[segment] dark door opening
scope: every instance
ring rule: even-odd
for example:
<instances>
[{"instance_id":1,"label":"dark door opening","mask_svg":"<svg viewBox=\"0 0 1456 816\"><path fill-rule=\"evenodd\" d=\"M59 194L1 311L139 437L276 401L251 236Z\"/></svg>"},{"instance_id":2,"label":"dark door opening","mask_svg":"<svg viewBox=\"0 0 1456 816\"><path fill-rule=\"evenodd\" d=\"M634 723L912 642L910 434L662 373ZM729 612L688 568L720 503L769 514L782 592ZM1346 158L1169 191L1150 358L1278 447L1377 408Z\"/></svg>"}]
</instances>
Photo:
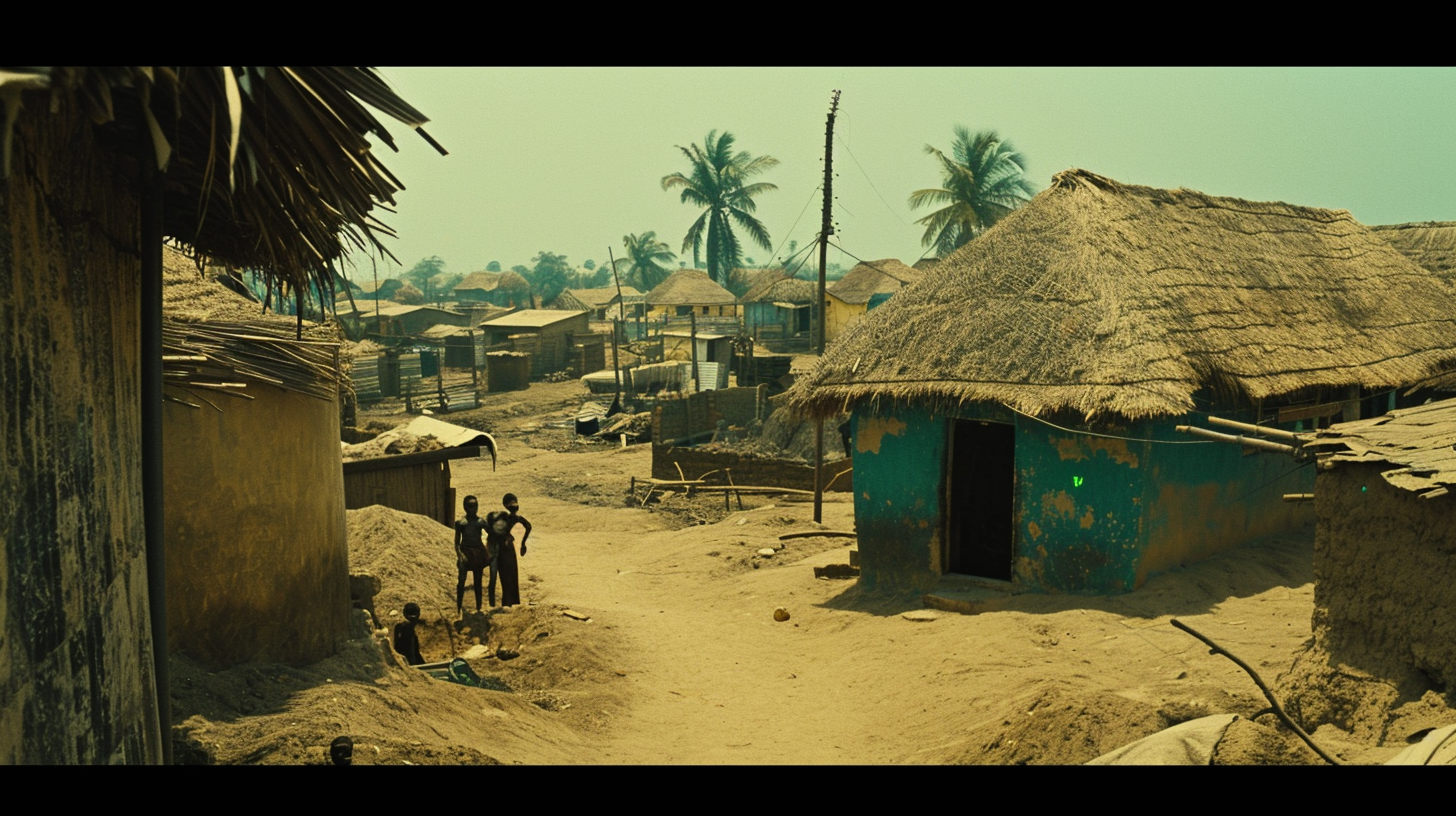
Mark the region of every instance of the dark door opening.
<instances>
[{"instance_id":1,"label":"dark door opening","mask_svg":"<svg viewBox=\"0 0 1456 816\"><path fill-rule=\"evenodd\" d=\"M948 534L943 569L947 572L1010 581L1014 547L1015 427L1009 424L955 419L952 423L947 474Z\"/></svg>"}]
</instances>

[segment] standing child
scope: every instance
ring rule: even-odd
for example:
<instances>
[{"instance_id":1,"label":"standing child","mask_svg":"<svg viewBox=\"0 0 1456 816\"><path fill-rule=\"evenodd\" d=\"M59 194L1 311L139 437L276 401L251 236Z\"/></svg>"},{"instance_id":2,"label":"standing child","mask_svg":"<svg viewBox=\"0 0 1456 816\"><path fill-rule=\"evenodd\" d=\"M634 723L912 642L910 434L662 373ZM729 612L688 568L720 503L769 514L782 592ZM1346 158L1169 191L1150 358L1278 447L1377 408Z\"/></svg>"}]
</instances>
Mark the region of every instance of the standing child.
<instances>
[{"instance_id":1,"label":"standing child","mask_svg":"<svg viewBox=\"0 0 1456 816\"><path fill-rule=\"evenodd\" d=\"M458 572L457 587L457 613L463 613L463 604L466 574L471 571L474 575L474 593L477 613L481 612L482 600L482 574L490 560L485 543L482 539L482 533L486 531L486 521L477 516L478 500L474 495L465 497L463 504L466 515L455 522L455 546ZM492 595L495 569L492 564Z\"/></svg>"},{"instance_id":2,"label":"standing child","mask_svg":"<svg viewBox=\"0 0 1456 816\"><path fill-rule=\"evenodd\" d=\"M520 544L520 556L524 557L527 552L527 543L532 528L528 520L519 514L519 503L515 495L508 493L503 498L504 511L495 511L488 514L485 521L490 552L490 573L489 594L492 608L495 604L495 587L498 572L501 585L501 606L520 605L517 557L514 548L513 528L518 524L526 529Z\"/></svg>"}]
</instances>

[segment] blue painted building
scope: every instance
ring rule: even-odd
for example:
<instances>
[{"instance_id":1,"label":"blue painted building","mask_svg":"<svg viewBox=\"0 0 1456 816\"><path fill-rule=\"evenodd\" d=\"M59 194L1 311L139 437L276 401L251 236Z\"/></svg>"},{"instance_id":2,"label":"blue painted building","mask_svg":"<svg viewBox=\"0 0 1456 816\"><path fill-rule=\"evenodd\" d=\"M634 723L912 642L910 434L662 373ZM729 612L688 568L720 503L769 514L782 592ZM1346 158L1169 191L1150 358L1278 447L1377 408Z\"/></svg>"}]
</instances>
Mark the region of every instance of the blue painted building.
<instances>
[{"instance_id":1,"label":"blue painted building","mask_svg":"<svg viewBox=\"0 0 1456 816\"><path fill-rule=\"evenodd\" d=\"M1081 170L1060 173L1047 191L936 266L833 343L818 366L786 393L791 409L804 416L852 415L856 521L863 586L876 589L929 591L954 574L1001 582L1019 590L1108 593L1132 590L1153 574L1239 544L1313 523L1310 506L1282 502L1282 494L1311 491L1314 469L1280 456L1176 434L1176 424L1203 425L1206 414L1295 430L1385 408L1388 391L1453 368L1456 300L1448 286L1394 250L1346 213L1126 185Z\"/></svg>"}]
</instances>

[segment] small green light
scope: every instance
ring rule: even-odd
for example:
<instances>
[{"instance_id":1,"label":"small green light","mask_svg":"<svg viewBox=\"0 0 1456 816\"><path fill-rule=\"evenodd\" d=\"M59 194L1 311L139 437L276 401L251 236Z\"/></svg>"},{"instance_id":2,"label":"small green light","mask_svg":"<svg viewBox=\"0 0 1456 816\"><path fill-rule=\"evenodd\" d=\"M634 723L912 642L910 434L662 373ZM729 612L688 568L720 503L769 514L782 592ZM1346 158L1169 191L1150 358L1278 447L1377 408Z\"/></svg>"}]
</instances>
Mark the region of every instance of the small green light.
<instances>
[{"instance_id":1,"label":"small green light","mask_svg":"<svg viewBox=\"0 0 1456 816\"><path fill-rule=\"evenodd\" d=\"M1363 485L1362 484L1361 491L1362 493L1367 492L1367 486Z\"/></svg>"},{"instance_id":2,"label":"small green light","mask_svg":"<svg viewBox=\"0 0 1456 816\"><path fill-rule=\"evenodd\" d=\"M1073 476L1073 481L1074 487L1080 487L1083 483L1083 478L1079 476Z\"/></svg>"}]
</instances>

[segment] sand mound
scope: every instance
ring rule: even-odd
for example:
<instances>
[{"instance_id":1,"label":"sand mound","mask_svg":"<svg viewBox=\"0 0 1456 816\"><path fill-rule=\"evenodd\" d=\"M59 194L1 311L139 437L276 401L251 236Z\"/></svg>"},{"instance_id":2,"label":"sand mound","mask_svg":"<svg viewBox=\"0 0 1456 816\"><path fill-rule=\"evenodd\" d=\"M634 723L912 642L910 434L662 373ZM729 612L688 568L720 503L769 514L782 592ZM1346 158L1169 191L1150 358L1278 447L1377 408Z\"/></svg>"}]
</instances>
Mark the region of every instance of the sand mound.
<instances>
[{"instance_id":1,"label":"sand mound","mask_svg":"<svg viewBox=\"0 0 1456 816\"><path fill-rule=\"evenodd\" d=\"M1065 684L1047 682L1013 698L1003 709L999 717L984 727L973 730L969 736L970 749L947 761L971 764L1029 765L1079 764L1166 728L1168 722L1153 705L1133 701L1108 692L1080 693Z\"/></svg>"},{"instance_id":2,"label":"sand mound","mask_svg":"<svg viewBox=\"0 0 1456 816\"><path fill-rule=\"evenodd\" d=\"M447 447L432 435L417 436L399 429L393 429L381 433L373 439L355 444L343 444L342 451L344 461L355 461L386 456L424 452L442 449Z\"/></svg>"}]
</instances>

